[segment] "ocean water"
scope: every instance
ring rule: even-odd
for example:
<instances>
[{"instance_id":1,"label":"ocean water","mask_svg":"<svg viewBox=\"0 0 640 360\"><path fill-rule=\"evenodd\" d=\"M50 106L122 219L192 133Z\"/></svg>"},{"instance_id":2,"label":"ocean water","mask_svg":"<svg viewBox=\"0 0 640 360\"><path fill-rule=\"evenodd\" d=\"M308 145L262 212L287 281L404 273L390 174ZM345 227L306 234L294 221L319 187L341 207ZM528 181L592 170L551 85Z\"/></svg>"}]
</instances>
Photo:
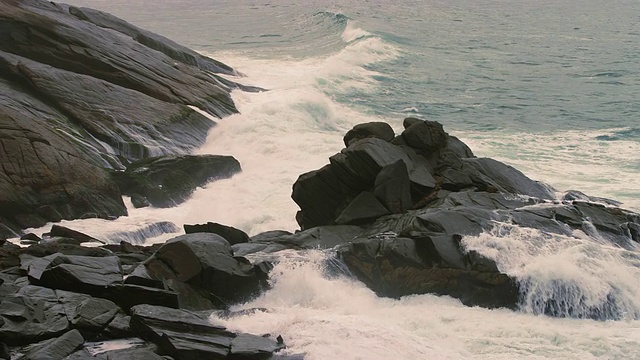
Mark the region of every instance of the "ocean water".
<instances>
[{"instance_id":1,"label":"ocean water","mask_svg":"<svg viewBox=\"0 0 640 360\"><path fill-rule=\"evenodd\" d=\"M343 147L342 135L356 123L387 120L399 133L403 117L416 116L441 122L448 132L463 139L478 156L491 157L511 164L533 178L547 182L560 192L571 189L624 202L622 206L640 211L640 1L465 0L461 1L334 1L76 0L69 3L102 9L229 64L245 75L239 81L271 90L261 93L234 92L233 97L241 113L218 121L199 153L232 154L242 163L243 173L198 189L191 200L173 209L130 209L130 216L116 221L86 220L63 223L76 229L107 239L124 231L135 231L161 220L177 224L214 221L238 227L252 234L275 229L294 231L296 206L290 198L292 184L299 174L321 167ZM465 240L465 246L495 258L502 270L518 278L529 289L519 312L467 307L450 298L425 295L394 299L380 299L358 282L344 276L328 276L331 254L322 252L285 253L272 275L273 288L249 304L238 304L236 308L264 307L269 310L224 321L231 328L258 333L282 333L292 353L306 353L308 359L640 359L640 257L634 252L608 247L581 233L571 238L552 237L530 229L508 228L497 223L495 231ZM602 306L613 293L620 321L582 320L580 309ZM537 315L541 300L560 297L570 306L572 318L553 318ZM172 235L163 234L148 241L161 241Z\"/></svg>"}]
</instances>

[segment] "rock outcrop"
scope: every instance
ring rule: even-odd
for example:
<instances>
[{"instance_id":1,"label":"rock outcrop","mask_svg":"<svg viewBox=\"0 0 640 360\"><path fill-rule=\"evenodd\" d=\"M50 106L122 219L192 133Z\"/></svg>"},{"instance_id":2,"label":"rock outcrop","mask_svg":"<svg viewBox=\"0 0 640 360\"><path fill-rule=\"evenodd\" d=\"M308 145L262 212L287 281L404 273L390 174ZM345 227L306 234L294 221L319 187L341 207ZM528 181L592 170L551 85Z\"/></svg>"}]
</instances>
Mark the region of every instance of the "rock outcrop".
<instances>
[{"instance_id":1,"label":"rock outcrop","mask_svg":"<svg viewBox=\"0 0 640 360\"><path fill-rule=\"evenodd\" d=\"M239 75L227 65L198 54L163 37L138 28L116 17L95 10L36 0L0 1L0 238L16 236L22 228L43 226L46 222L88 217L112 218L127 214L118 187L105 169L124 169L130 162L152 156L185 154L202 145L209 129L216 123L187 106L197 106L213 117L222 117L237 111L229 95L231 89L255 90L223 79L216 74Z\"/></svg>"},{"instance_id":2,"label":"rock outcrop","mask_svg":"<svg viewBox=\"0 0 640 360\"><path fill-rule=\"evenodd\" d=\"M154 207L172 207L188 199L195 189L211 181L228 178L242 170L238 161L231 156L209 155L182 155L180 156L164 156L148 158L134 162L127 167L125 171L113 172L114 178L123 194L134 197L138 196L147 201Z\"/></svg>"},{"instance_id":3,"label":"rock outcrop","mask_svg":"<svg viewBox=\"0 0 640 360\"><path fill-rule=\"evenodd\" d=\"M636 250L639 238L640 214L618 208L616 201L591 197L573 190L558 200L549 186L532 180L514 168L493 159L476 158L468 147L458 139L445 133L441 124L408 117L404 122L405 131L391 140L375 133L381 125L359 124L344 137L347 148L330 158L330 164L318 170L301 175L293 187L292 197L300 207L297 219L304 233L340 224L358 225L363 230L337 244L337 255L354 275L379 295L392 297L428 293L453 296L468 305L517 308L523 291L520 281L504 273L494 261L463 246L464 237L489 233L499 224L535 229L544 234L556 234L572 237L579 233L623 249ZM594 303L574 316L601 319L617 319L625 312L613 289L605 298L605 303ZM299 234L262 239L259 247L254 241L236 246L238 253L249 254L255 251L272 252L287 248L305 248L285 240ZM541 312L555 316L572 316L574 311L560 299L550 298L539 306ZM326 244L321 235L316 243Z\"/></svg>"},{"instance_id":4,"label":"rock outcrop","mask_svg":"<svg viewBox=\"0 0 640 360\"><path fill-rule=\"evenodd\" d=\"M217 234L197 233L176 238L164 244L151 247L135 246L128 243L105 245L91 255L67 255L60 253L48 254L36 248L47 242L59 242L64 239L77 243L82 240L45 237L40 243L26 248L8 247L14 251L2 253L4 267L12 266L0 274L0 358L15 358L44 359L190 359L201 358L224 359L302 359L303 357L276 354L286 346L280 336L263 336L233 332L218 324L212 323L208 317L215 308L225 308L223 302L235 302L263 288L265 275L242 258L235 257L228 242ZM122 347L123 339L130 343L129 348L104 352L95 356L89 351L96 341L103 342L107 348L110 341L119 340ZM133 271L129 278L138 280L127 283L125 261ZM155 277L140 282L141 269ZM211 305L213 298L219 304ZM204 311L189 311L196 308Z\"/></svg>"}]
</instances>

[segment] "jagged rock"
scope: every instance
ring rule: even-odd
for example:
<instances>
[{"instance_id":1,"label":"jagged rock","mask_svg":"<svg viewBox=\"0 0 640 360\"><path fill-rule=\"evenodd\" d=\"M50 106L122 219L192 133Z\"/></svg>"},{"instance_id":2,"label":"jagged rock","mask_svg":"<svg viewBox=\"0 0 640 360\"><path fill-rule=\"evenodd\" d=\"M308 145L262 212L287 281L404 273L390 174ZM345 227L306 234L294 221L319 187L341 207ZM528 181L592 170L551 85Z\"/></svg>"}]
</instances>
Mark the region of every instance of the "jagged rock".
<instances>
[{"instance_id":1,"label":"jagged rock","mask_svg":"<svg viewBox=\"0 0 640 360\"><path fill-rule=\"evenodd\" d=\"M26 344L50 338L61 335L69 329L70 325L64 309L64 305L60 303L54 290L35 286L23 286L14 294L10 294L3 298L0 304L0 316L4 317L5 323L0 329L0 336L4 342L11 345Z\"/></svg>"},{"instance_id":2,"label":"jagged rock","mask_svg":"<svg viewBox=\"0 0 640 360\"><path fill-rule=\"evenodd\" d=\"M83 301L69 314L70 323L76 328L89 330L94 332L98 332L102 330L110 323L121 310L116 304L108 300L99 298L90 298Z\"/></svg>"},{"instance_id":3,"label":"jagged rock","mask_svg":"<svg viewBox=\"0 0 640 360\"><path fill-rule=\"evenodd\" d=\"M57 338L47 340L29 347L29 349L24 355L23 359L36 360L60 360L65 358L77 350L85 341L79 331L74 329L64 334Z\"/></svg>"},{"instance_id":4,"label":"jagged rock","mask_svg":"<svg viewBox=\"0 0 640 360\"><path fill-rule=\"evenodd\" d=\"M478 171L481 181L501 192L531 196L543 199L555 199L554 192L549 186L530 179L516 169L512 167L495 160L487 158L471 158L462 160L467 164L471 165Z\"/></svg>"},{"instance_id":5,"label":"jagged rock","mask_svg":"<svg viewBox=\"0 0 640 360\"><path fill-rule=\"evenodd\" d=\"M74 239L78 241L78 243L91 242L97 242L104 243L104 241L99 240L93 237L78 231L58 225L54 224L49 232L49 236L54 237L61 237Z\"/></svg>"},{"instance_id":6,"label":"jagged rock","mask_svg":"<svg viewBox=\"0 0 640 360\"><path fill-rule=\"evenodd\" d=\"M196 233L201 232L218 234L224 238L232 245L240 243L245 243L250 240L248 235L244 231L228 226L217 223L209 222L205 224L187 225L189 224L184 224L184 229L186 234Z\"/></svg>"},{"instance_id":7,"label":"jagged rock","mask_svg":"<svg viewBox=\"0 0 640 360\"><path fill-rule=\"evenodd\" d=\"M269 359L273 353L282 349L284 345L268 338L249 334L238 334L231 342L229 357L232 359L253 360Z\"/></svg>"},{"instance_id":8,"label":"jagged rock","mask_svg":"<svg viewBox=\"0 0 640 360\"><path fill-rule=\"evenodd\" d=\"M405 124L410 124L401 135L407 145L422 152L424 154L429 154L437 151L447 145L447 135L440 123L432 121L409 121L405 118Z\"/></svg>"},{"instance_id":9,"label":"jagged rock","mask_svg":"<svg viewBox=\"0 0 640 360\"><path fill-rule=\"evenodd\" d=\"M29 233L22 235L20 238L20 240L30 240L36 242L36 243L42 240L39 236L33 233Z\"/></svg>"},{"instance_id":10,"label":"jagged rock","mask_svg":"<svg viewBox=\"0 0 640 360\"><path fill-rule=\"evenodd\" d=\"M390 125L384 122L371 122L369 123L363 123L355 126L347 132L343 139L344 143L347 147L361 139L373 137L381 139L389 142L395 138L395 134Z\"/></svg>"},{"instance_id":11,"label":"jagged rock","mask_svg":"<svg viewBox=\"0 0 640 360\"><path fill-rule=\"evenodd\" d=\"M147 198L139 194L131 194L131 201L134 208L142 208L146 207L151 206L151 204Z\"/></svg>"},{"instance_id":12,"label":"jagged rock","mask_svg":"<svg viewBox=\"0 0 640 360\"><path fill-rule=\"evenodd\" d=\"M14 244L10 242L4 242L0 247L0 270L3 270L18 266L20 265L20 261L19 257L21 250L20 246Z\"/></svg>"},{"instance_id":13,"label":"jagged rock","mask_svg":"<svg viewBox=\"0 0 640 360\"><path fill-rule=\"evenodd\" d=\"M194 309L208 309L224 307L231 303L237 302L253 295L263 287L266 276L260 269L256 268L243 258L234 257L231 247L227 240L216 234L206 233L195 233L176 237L168 241L162 246L146 261L142 264L126 279L126 283L170 288L178 293L181 308Z\"/></svg>"},{"instance_id":14,"label":"jagged rock","mask_svg":"<svg viewBox=\"0 0 640 360\"><path fill-rule=\"evenodd\" d=\"M78 240L67 238L51 238L29 246L29 247L24 250L24 254L31 255L37 257L42 257L58 253L66 255L97 257L113 256L113 253L109 250L97 247L84 247L78 244Z\"/></svg>"},{"instance_id":15,"label":"jagged rock","mask_svg":"<svg viewBox=\"0 0 640 360\"><path fill-rule=\"evenodd\" d=\"M131 327L141 337L158 345L163 351L177 359L226 358L229 352L235 334L226 330L223 326L217 326L194 313L185 310L171 309L146 305L139 305L131 308Z\"/></svg>"},{"instance_id":16,"label":"jagged rock","mask_svg":"<svg viewBox=\"0 0 640 360\"><path fill-rule=\"evenodd\" d=\"M33 283L56 289L65 290L98 295L103 293L105 289L110 286L122 283L123 279L122 274L122 270L118 258L114 256L102 257L75 256L71 255L53 254L41 259L33 261L29 267L29 279Z\"/></svg>"},{"instance_id":17,"label":"jagged rock","mask_svg":"<svg viewBox=\"0 0 640 360\"><path fill-rule=\"evenodd\" d=\"M338 224L361 225L371 223L380 217L390 213L385 206L382 205L375 195L369 192L362 192L345 208L335 221Z\"/></svg>"},{"instance_id":18,"label":"jagged rock","mask_svg":"<svg viewBox=\"0 0 640 360\"><path fill-rule=\"evenodd\" d=\"M479 268L472 263L466 263L463 254L451 246L450 240L436 239L426 236L420 239L397 238L387 239L366 239L341 246L338 250L339 255L356 276L379 295L391 297L398 297L410 294L432 293L456 297L468 306L501 307L515 308L518 302L519 290L516 281L494 269Z\"/></svg>"},{"instance_id":19,"label":"jagged rock","mask_svg":"<svg viewBox=\"0 0 640 360\"><path fill-rule=\"evenodd\" d=\"M237 160L230 156L206 155L185 155L181 156L166 156L150 158L137 161L128 166L126 171L113 173L122 193L130 195L137 194L145 197L154 207L169 207L174 206L188 199L196 188L214 180L228 178L241 170L240 165Z\"/></svg>"},{"instance_id":20,"label":"jagged rock","mask_svg":"<svg viewBox=\"0 0 640 360\"><path fill-rule=\"evenodd\" d=\"M374 194L390 212L395 214L402 213L410 209L413 205L412 200L409 174L406 165L404 161L399 160L382 168L376 177L374 185Z\"/></svg>"}]
</instances>

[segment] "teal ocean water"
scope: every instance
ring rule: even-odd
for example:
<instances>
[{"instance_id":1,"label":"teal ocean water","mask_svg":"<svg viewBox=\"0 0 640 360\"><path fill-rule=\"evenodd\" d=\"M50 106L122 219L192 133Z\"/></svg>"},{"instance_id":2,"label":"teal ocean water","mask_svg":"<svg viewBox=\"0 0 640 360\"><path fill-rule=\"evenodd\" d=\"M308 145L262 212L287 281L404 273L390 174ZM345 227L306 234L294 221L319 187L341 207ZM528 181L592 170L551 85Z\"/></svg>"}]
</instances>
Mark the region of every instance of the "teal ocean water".
<instances>
[{"instance_id":1,"label":"teal ocean water","mask_svg":"<svg viewBox=\"0 0 640 360\"><path fill-rule=\"evenodd\" d=\"M252 234L273 229L295 230L295 204L290 200L291 186L299 174L323 166L342 146L342 135L355 124L368 121L387 121L400 131L403 117L414 116L441 122L449 132L466 141L478 156L491 157L513 165L534 179L545 181L561 192L571 189L622 201L624 207L640 209L640 1L465 0L334 1L76 0L68 3L102 9L229 64L245 75L240 82L271 89L261 94L233 93L240 114L218 121L201 153L233 154L242 163L243 173L198 190L192 199L176 209L132 209L130 217L113 222L90 220L71 223L77 229L108 238L110 233L140 227L155 221L169 220L179 224L214 220L238 227ZM273 273L274 288L252 303L237 306L264 306L272 311L231 319L227 326L253 332L283 333L292 352L303 352L313 359L640 359L640 269L640 258L632 253L593 244L592 239L562 239L523 229L513 229L466 240L469 247L488 250L497 236L511 256L502 269L538 284L542 292L554 293L558 279L576 284L581 301L596 302L614 288L629 310L625 320L601 322L530 315L525 305L521 312L468 308L447 297L417 296L395 300L378 298L359 283L346 279L327 279L321 271L325 253L288 254Z\"/></svg>"}]
</instances>

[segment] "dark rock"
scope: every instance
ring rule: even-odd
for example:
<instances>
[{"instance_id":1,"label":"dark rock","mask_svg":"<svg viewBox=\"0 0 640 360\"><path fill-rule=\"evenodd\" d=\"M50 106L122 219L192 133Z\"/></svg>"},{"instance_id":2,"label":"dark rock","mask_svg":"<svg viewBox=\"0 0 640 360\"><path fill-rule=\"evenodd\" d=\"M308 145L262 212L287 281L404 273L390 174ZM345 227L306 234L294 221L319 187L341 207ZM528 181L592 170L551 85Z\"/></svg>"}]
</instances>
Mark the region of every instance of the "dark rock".
<instances>
[{"instance_id":1,"label":"dark rock","mask_svg":"<svg viewBox=\"0 0 640 360\"><path fill-rule=\"evenodd\" d=\"M480 181L491 186L499 191L507 193L527 195L543 199L555 199L555 195L552 189L548 186L532 180L514 168L492 159L486 158L471 158L462 160L467 164L472 166L479 172Z\"/></svg>"},{"instance_id":2,"label":"dark rock","mask_svg":"<svg viewBox=\"0 0 640 360\"><path fill-rule=\"evenodd\" d=\"M123 349L107 351L99 354L91 359L104 360L167 360L167 357L160 356L152 351L153 350L143 348L139 349Z\"/></svg>"},{"instance_id":3,"label":"dark rock","mask_svg":"<svg viewBox=\"0 0 640 360\"><path fill-rule=\"evenodd\" d=\"M93 10L35 0L30 2L0 2L0 75L0 119L5 125L1 130L0 162L4 165L0 177L0 200L4 205L0 210L0 236L11 237L20 233L19 228L43 226L48 221L89 217L113 218L127 214L118 188L103 168L121 169L131 161L151 156L187 153L202 145L213 122L185 105L195 105L214 116L220 117L237 112L229 94L232 88L253 90L217 76L217 72L232 75L237 73L226 65L200 55L158 35L147 32L110 15Z\"/></svg>"},{"instance_id":4,"label":"dark rock","mask_svg":"<svg viewBox=\"0 0 640 360\"><path fill-rule=\"evenodd\" d=\"M19 257L21 250L20 246L13 244L10 242L6 242L0 246L0 270L3 270L18 266L20 265L20 261Z\"/></svg>"},{"instance_id":5,"label":"dark rock","mask_svg":"<svg viewBox=\"0 0 640 360\"><path fill-rule=\"evenodd\" d=\"M0 329L0 339L10 345L27 344L61 335L69 329L70 325L66 315L64 305L60 303L54 290L35 286L24 286L14 294L6 295L0 304L0 316L4 317L5 323Z\"/></svg>"},{"instance_id":6,"label":"dark rock","mask_svg":"<svg viewBox=\"0 0 640 360\"><path fill-rule=\"evenodd\" d=\"M42 257L58 253L66 255L97 257L113 256L112 252L102 248L96 247L84 247L77 244L77 240L65 238L55 238L42 241L36 244L31 245L23 251L26 254L38 257Z\"/></svg>"},{"instance_id":7,"label":"dark rock","mask_svg":"<svg viewBox=\"0 0 640 360\"><path fill-rule=\"evenodd\" d=\"M20 238L20 240L30 240L36 242L38 242L42 240L39 236L33 233L29 233L22 235Z\"/></svg>"},{"instance_id":8,"label":"dark rock","mask_svg":"<svg viewBox=\"0 0 640 360\"><path fill-rule=\"evenodd\" d=\"M251 237L250 240L252 242L267 242L271 241L291 235L293 235L291 232L283 230L271 230L273 231L268 231L257 234Z\"/></svg>"},{"instance_id":9,"label":"dark rock","mask_svg":"<svg viewBox=\"0 0 640 360\"><path fill-rule=\"evenodd\" d=\"M62 237L74 239L80 243L89 242L97 242L104 243L104 242L81 232L57 225L54 224L50 230L49 235L53 237Z\"/></svg>"},{"instance_id":10,"label":"dark rock","mask_svg":"<svg viewBox=\"0 0 640 360\"><path fill-rule=\"evenodd\" d=\"M386 207L382 205L375 195L369 192L362 192L345 208L335 221L337 224L360 225L371 223L380 217L389 214L389 212Z\"/></svg>"},{"instance_id":11,"label":"dark rock","mask_svg":"<svg viewBox=\"0 0 640 360\"><path fill-rule=\"evenodd\" d=\"M137 194L133 193L135 194L131 194L131 201L134 208L142 208L146 207L151 206L151 204L147 198L141 195Z\"/></svg>"},{"instance_id":12,"label":"dark rock","mask_svg":"<svg viewBox=\"0 0 640 360\"><path fill-rule=\"evenodd\" d=\"M131 308L131 327L141 337L158 345L162 351L177 359L186 359L225 358L229 353L232 341L236 335L228 331L222 326L216 326L206 319L193 312L146 305L139 305Z\"/></svg>"},{"instance_id":13,"label":"dark rock","mask_svg":"<svg viewBox=\"0 0 640 360\"><path fill-rule=\"evenodd\" d=\"M354 126L353 129L347 132L343 139L345 146L349 146L353 143L359 140L372 137L381 139L389 142L395 138L395 134L390 125L384 122L371 122L369 123L364 123Z\"/></svg>"},{"instance_id":14,"label":"dark rock","mask_svg":"<svg viewBox=\"0 0 640 360\"><path fill-rule=\"evenodd\" d=\"M196 309L194 310L224 307L228 304L244 300L258 292L264 285L266 275L242 258L234 258L230 245L226 240L217 234L205 233L196 233L179 236L168 241L126 279L126 283L135 283L148 286L166 287L178 293L181 308Z\"/></svg>"},{"instance_id":15,"label":"dark rock","mask_svg":"<svg viewBox=\"0 0 640 360\"><path fill-rule=\"evenodd\" d=\"M108 324L104 332L105 335L111 338L123 338L130 337L134 335L130 327L131 317L122 313L117 313L113 320Z\"/></svg>"},{"instance_id":16,"label":"dark rock","mask_svg":"<svg viewBox=\"0 0 640 360\"><path fill-rule=\"evenodd\" d=\"M408 121L405 118L405 124L410 124L401 135L408 146L417 149L424 154L429 154L447 146L448 135L444 131L442 124L432 121Z\"/></svg>"},{"instance_id":17,"label":"dark rock","mask_svg":"<svg viewBox=\"0 0 640 360\"><path fill-rule=\"evenodd\" d=\"M449 135L447 142L447 149L449 150L461 158L469 158L474 157L472 150L463 142L456 137Z\"/></svg>"},{"instance_id":18,"label":"dark rock","mask_svg":"<svg viewBox=\"0 0 640 360\"><path fill-rule=\"evenodd\" d=\"M174 291L133 284L117 284L107 288L100 295L112 301L122 308L126 310L136 305L143 304L147 304L175 308L179 307L179 294Z\"/></svg>"},{"instance_id":19,"label":"dark rock","mask_svg":"<svg viewBox=\"0 0 640 360\"><path fill-rule=\"evenodd\" d=\"M0 341L0 359L4 359L9 360L11 359L11 357L8 346L3 342Z\"/></svg>"},{"instance_id":20,"label":"dark rock","mask_svg":"<svg viewBox=\"0 0 640 360\"><path fill-rule=\"evenodd\" d=\"M79 304L69 316L72 325L76 328L90 330L94 332L100 332L110 323L121 310L118 306L109 300L97 298L89 298Z\"/></svg>"},{"instance_id":21,"label":"dark rock","mask_svg":"<svg viewBox=\"0 0 640 360\"><path fill-rule=\"evenodd\" d=\"M397 214L402 213L408 210L412 207L411 189L409 175L406 164L400 160L392 164L385 166L376 177L374 185L374 194L391 213Z\"/></svg>"},{"instance_id":22,"label":"dark rock","mask_svg":"<svg viewBox=\"0 0 640 360\"><path fill-rule=\"evenodd\" d=\"M189 224L184 224L184 229L186 234L196 233L201 232L218 234L224 238L232 245L240 243L244 243L249 242L249 237L244 231L228 226L217 223L209 222L205 224L187 225Z\"/></svg>"},{"instance_id":23,"label":"dark rock","mask_svg":"<svg viewBox=\"0 0 640 360\"><path fill-rule=\"evenodd\" d=\"M98 295L103 293L106 287L122 283L123 279L122 272L118 258L114 256L96 258L94 257L54 254L41 259L44 263L36 264L35 260L29 267L29 279L33 283L52 288L58 289Z\"/></svg>"},{"instance_id":24,"label":"dark rock","mask_svg":"<svg viewBox=\"0 0 640 360\"><path fill-rule=\"evenodd\" d=\"M488 271L484 268L479 269L472 263L464 263L464 255L450 245L440 244L432 238L426 237L420 239L397 238L391 239L367 239L341 246L338 250L339 255L352 272L371 289L381 296L398 297L410 294L418 294L431 293L456 297L468 306L499 307L515 308L518 304L519 290L516 282L508 276L497 271Z\"/></svg>"},{"instance_id":25,"label":"dark rock","mask_svg":"<svg viewBox=\"0 0 640 360\"><path fill-rule=\"evenodd\" d=\"M599 203L618 207L623 204L615 200L600 197L596 197L587 195L582 192L574 190L569 190L562 196L561 200L566 201L571 201L576 200L580 201L587 202Z\"/></svg>"},{"instance_id":26,"label":"dark rock","mask_svg":"<svg viewBox=\"0 0 640 360\"><path fill-rule=\"evenodd\" d=\"M140 160L129 165L125 172L114 172L114 178L124 194L135 194L143 196L155 207L169 207L174 206L188 199L196 188L214 180L228 178L241 170L240 165L237 160L230 156L208 155L184 155L182 156L166 156L156 157Z\"/></svg>"},{"instance_id":27,"label":"dark rock","mask_svg":"<svg viewBox=\"0 0 640 360\"><path fill-rule=\"evenodd\" d=\"M269 359L273 353L285 347L284 344L265 337L247 334L240 334L232 340L229 355L230 359L255 360Z\"/></svg>"},{"instance_id":28,"label":"dark rock","mask_svg":"<svg viewBox=\"0 0 640 360\"><path fill-rule=\"evenodd\" d=\"M23 359L42 360L58 360L63 359L75 352L84 343L84 339L78 330L72 330L56 338L47 340L29 347L29 351L24 355Z\"/></svg>"}]
</instances>

